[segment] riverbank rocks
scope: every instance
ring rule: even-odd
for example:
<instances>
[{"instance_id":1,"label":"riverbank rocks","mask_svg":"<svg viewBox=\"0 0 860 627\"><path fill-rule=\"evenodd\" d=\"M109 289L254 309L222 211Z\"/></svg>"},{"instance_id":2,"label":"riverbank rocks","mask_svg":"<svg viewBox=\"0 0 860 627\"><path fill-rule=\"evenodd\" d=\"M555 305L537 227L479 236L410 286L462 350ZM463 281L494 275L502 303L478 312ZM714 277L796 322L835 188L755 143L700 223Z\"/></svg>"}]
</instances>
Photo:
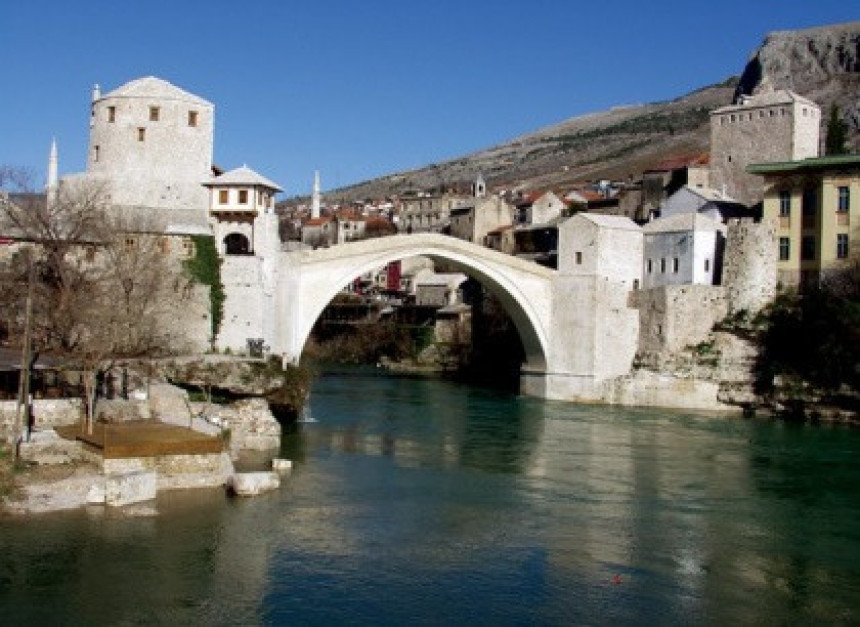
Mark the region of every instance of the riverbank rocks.
<instances>
[{"instance_id":1,"label":"riverbank rocks","mask_svg":"<svg viewBox=\"0 0 860 627\"><path fill-rule=\"evenodd\" d=\"M248 450L265 451L280 447L281 427L270 410L267 401L261 398L250 398L238 401L228 406L219 406L213 409L212 416L223 428L229 430L230 438L230 451L235 456L241 450Z\"/></svg>"},{"instance_id":2,"label":"riverbank rocks","mask_svg":"<svg viewBox=\"0 0 860 627\"><path fill-rule=\"evenodd\" d=\"M156 499L157 485L157 477L155 471L135 471L130 473L105 475L105 504L109 506L122 506Z\"/></svg>"},{"instance_id":3,"label":"riverbank rocks","mask_svg":"<svg viewBox=\"0 0 860 627\"><path fill-rule=\"evenodd\" d=\"M285 473L292 471L292 461L290 460L279 458L274 458L272 461L272 470L276 472Z\"/></svg>"},{"instance_id":4,"label":"riverbank rocks","mask_svg":"<svg viewBox=\"0 0 860 627\"><path fill-rule=\"evenodd\" d=\"M260 472L253 472L235 473L231 478L228 484L228 489L234 494L238 496L255 496L267 492L278 489L280 485L280 478L277 472L269 471L262 471Z\"/></svg>"}]
</instances>

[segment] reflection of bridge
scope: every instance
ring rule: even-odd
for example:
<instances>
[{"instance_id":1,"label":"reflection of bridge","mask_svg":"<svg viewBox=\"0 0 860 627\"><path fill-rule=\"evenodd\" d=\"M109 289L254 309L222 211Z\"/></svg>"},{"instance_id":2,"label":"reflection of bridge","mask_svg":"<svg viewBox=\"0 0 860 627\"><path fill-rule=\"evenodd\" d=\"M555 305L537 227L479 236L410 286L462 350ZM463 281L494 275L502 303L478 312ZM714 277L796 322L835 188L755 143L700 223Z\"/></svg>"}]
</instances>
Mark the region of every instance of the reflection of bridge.
<instances>
[{"instance_id":1,"label":"reflection of bridge","mask_svg":"<svg viewBox=\"0 0 860 627\"><path fill-rule=\"evenodd\" d=\"M220 345L242 344L244 336L262 337L271 351L291 362L297 362L317 318L339 290L363 273L396 260L419 255L446 262L473 277L498 298L518 329L526 354L521 386L524 393L549 398L591 400L602 399L601 382L628 373L638 338L638 313L627 306L628 294L641 277L641 230L626 218L602 216L576 216L559 226L559 271L554 270L451 237L432 234L405 235L361 241L318 250L266 254L260 238L255 257L225 257L224 271L227 299L224 323L219 339Z\"/></svg>"}]
</instances>

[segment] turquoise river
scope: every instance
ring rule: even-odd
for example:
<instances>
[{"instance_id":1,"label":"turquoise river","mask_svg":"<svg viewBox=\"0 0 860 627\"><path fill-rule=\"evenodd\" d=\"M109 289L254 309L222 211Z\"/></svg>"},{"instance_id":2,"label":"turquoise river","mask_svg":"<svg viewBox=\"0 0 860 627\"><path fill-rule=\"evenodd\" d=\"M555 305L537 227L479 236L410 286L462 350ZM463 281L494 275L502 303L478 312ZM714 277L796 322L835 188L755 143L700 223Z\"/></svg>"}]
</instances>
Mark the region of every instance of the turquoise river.
<instances>
[{"instance_id":1,"label":"turquoise river","mask_svg":"<svg viewBox=\"0 0 860 627\"><path fill-rule=\"evenodd\" d=\"M387 377L372 372L352 371L321 375L314 387L309 419L284 434L282 453L296 464L278 492L251 499L228 499L220 489L164 493L150 510L108 511L98 508L24 518L0 518L0 624L9 625L281 625L335 625L860 624L860 429L650 409L628 409L541 402L441 381Z\"/></svg>"}]
</instances>

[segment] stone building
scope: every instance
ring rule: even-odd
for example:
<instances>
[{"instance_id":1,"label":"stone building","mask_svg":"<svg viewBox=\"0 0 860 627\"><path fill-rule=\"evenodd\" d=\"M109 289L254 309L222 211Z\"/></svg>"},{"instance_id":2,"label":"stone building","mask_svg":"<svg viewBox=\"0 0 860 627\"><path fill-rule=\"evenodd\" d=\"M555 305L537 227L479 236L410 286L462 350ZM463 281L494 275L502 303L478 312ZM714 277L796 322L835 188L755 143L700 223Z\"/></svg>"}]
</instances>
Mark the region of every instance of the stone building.
<instances>
[{"instance_id":1,"label":"stone building","mask_svg":"<svg viewBox=\"0 0 860 627\"><path fill-rule=\"evenodd\" d=\"M274 213L274 198L276 193L282 191L280 187L246 166L242 166L201 183L210 190L209 208L214 236L220 255L253 255L255 248L255 223L262 214Z\"/></svg>"},{"instance_id":2,"label":"stone building","mask_svg":"<svg viewBox=\"0 0 860 627\"><path fill-rule=\"evenodd\" d=\"M634 222L624 217L579 213L560 224L558 229L559 245L558 274L554 288L559 296L553 306L553 319L558 328L564 328L584 349L558 357L558 363L571 373L593 372L598 381L628 374L637 348L639 331L639 312L630 306L630 293L640 284L642 276L642 231ZM576 386L586 384L573 375L566 384L575 392ZM598 315L590 315L582 303L593 303L598 311Z\"/></svg>"},{"instance_id":3,"label":"stone building","mask_svg":"<svg viewBox=\"0 0 860 627\"><path fill-rule=\"evenodd\" d=\"M710 115L711 138L710 143L710 186L749 206L759 202L763 199L761 179L745 170L752 163L794 161L819 156L821 113L817 104L790 91L777 90L764 92L751 96L743 96L734 104L714 110Z\"/></svg>"},{"instance_id":4,"label":"stone building","mask_svg":"<svg viewBox=\"0 0 860 627\"><path fill-rule=\"evenodd\" d=\"M440 233L448 229L450 222L450 213L453 209L466 205L472 201L471 197L449 194L427 195L401 199L401 207L399 220L400 228L408 233L436 232Z\"/></svg>"},{"instance_id":5,"label":"stone building","mask_svg":"<svg viewBox=\"0 0 860 627\"><path fill-rule=\"evenodd\" d=\"M472 203L450 210L450 234L455 237L478 244L483 244L488 233L500 227L511 225L513 208L499 196L475 198Z\"/></svg>"},{"instance_id":6,"label":"stone building","mask_svg":"<svg viewBox=\"0 0 860 627\"><path fill-rule=\"evenodd\" d=\"M718 190L706 187L693 187L684 185L672 195L659 207L659 217L666 218L695 212L721 222L725 222L730 219L748 217L755 217L755 211Z\"/></svg>"},{"instance_id":7,"label":"stone building","mask_svg":"<svg viewBox=\"0 0 860 627\"><path fill-rule=\"evenodd\" d=\"M210 178L212 171L214 108L212 104L165 81L154 77L145 77L130 82L104 95L95 86L93 93L86 178L107 184L112 205L140 208L143 212L153 208L170 210L172 223L201 227L207 224L208 193L200 184Z\"/></svg>"},{"instance_id":8,"label":"stone building","mask_svg":"<svg viewBox=\"0 0 860 627\"><path fill-rule=\"evenodd\" d=\"M776 224L778 240L773 244L778 255L777 276L781 286L802 289L819 285L831 271L838 270L858 249L860 214L860 154L812 158L796 161L755 164L748 169L751 174L764 178L764 215Z\"/></svg>"},{"instance_id":9,"label":"stone building","mask_svg":"<svg viewBox=\"0 0 860 627\"><path fill-rule=\"evenodd\" d=\"M212 229L221 260L221 279L225 293L222 322L215 344L218 348L259 354L265 348L261 338L270 337L274 326L273 316L278 257L281 248L274 197L281 187L243 165L202 183L210 192L210 212Z\"/></svg>"}]
</instances>

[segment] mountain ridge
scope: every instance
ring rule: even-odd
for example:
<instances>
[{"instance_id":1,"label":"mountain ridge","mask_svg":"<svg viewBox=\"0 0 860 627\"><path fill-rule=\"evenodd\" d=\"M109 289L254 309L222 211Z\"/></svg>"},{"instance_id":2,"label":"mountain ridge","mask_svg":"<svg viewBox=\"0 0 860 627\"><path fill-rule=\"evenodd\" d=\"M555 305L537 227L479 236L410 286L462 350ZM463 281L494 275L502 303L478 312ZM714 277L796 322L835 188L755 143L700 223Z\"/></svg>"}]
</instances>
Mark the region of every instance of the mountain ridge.
<instances>
[{"instance_id":1,"label":"mountain ridge","mask_svg":"<svg viewBox=\"0 0 860 627\"><path fill-rule=\"evenodd\" d=\"M613 106L607 110L587 113L516 136L512 139L462 156L387 175L327 192L325 196L338 201L375 199L417 192L467 187L479 173L483 175L491 189L522 190L561 188L589 180L604 179L624 180L634 178L665 159L708 152L709 146L709 114L713 109L732 103L740 94L752 94L767 89L789 89L818 103L826 122L832 105L838 106L849 128L849 145L856 147L860 131L860 61L860 21L792 31L774 31L767 34L740 74L671 99L652 103Z\"/></svg>"}]
</instances>

